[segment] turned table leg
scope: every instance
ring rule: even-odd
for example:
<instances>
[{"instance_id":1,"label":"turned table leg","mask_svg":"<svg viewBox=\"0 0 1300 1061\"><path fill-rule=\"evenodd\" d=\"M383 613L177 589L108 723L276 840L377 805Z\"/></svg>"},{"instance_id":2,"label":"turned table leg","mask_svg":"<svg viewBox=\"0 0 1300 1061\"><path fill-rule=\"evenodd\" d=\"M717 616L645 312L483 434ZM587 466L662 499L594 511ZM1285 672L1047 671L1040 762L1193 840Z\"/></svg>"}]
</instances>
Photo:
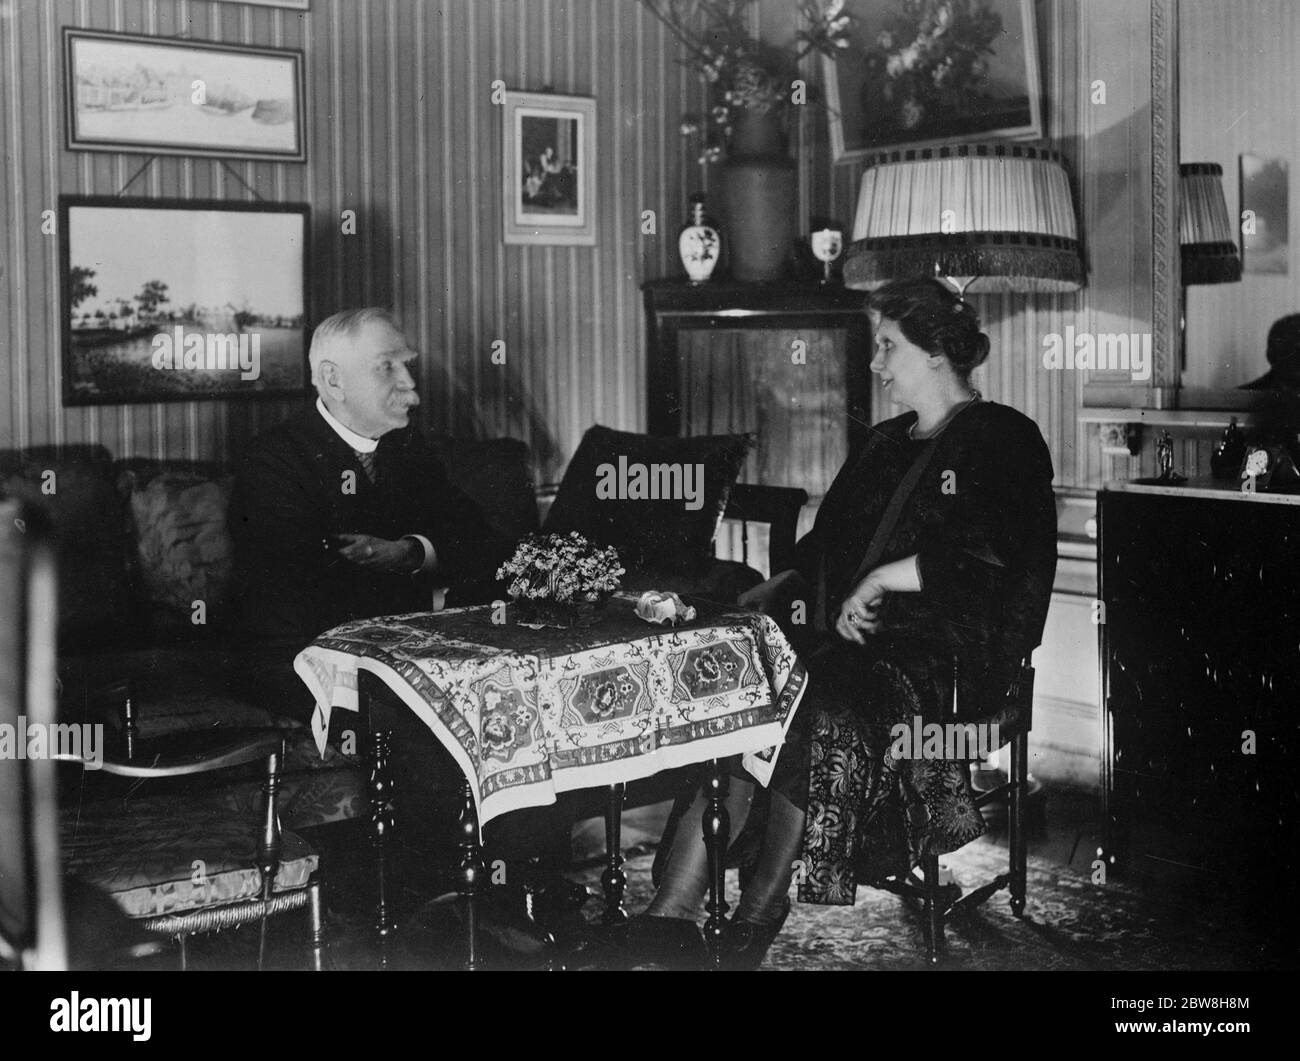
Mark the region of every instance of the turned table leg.
<instances>
[{"instance_id":1,"label":"turned table leg","mask_svg":"<svg viewBox=\"0 0 1300 1061\"><path fill-rule=\"evenodd\" d=\"M467 780L463 783L462 794L463 803L458 829L460 835L459 848L461 856L458 873L458 890L463 906L465 918L465 968L471 970L481 969L482 963L478 950L478 895L482 887L486 869L483 864L477 813L471 783Z\"/></svg>"},{"instance_id":2,"label":"turned table leg","mask_svg":"<svg viewBox=\"0 0 1300 1061\"><path fill-rule=\"evenodd\" d=\"M367 680L363 674L358 683L359 708L370 730L369 820L370 841L375 853L378 891L376 907L375 930L381 946L395 930L389 905L389 883L388 848L396 823L394 786L390 771L391 731L379 728L375 723L373 699L366 688Z\"/></svg>"},{"instance_id":3,"label":"turned table leg","mask_svg":"<svg viewBox=\"0 0 1300 1061\"><path fill-rule=\"evenodd\" d=\"M723 916L729 908L725 900L725 855L729 841L729 813L724 802L728 792L728 779L719 760L709 760L705 780L706 807L702 822L704 842L708 860L709 884L709 899L705 907L709 914L704 927L704 934L714 966L720 962L720 945L725 922Z\"/></svg>"},{"instance_id":4,"label":"turned table leg","mask_svg":"<svg viewBox=\"0 0 1300 1061\"><path fill-rule=\"evenodd\" d=\"M623 869L624 861L621 851L621 821L626 785L620 783L609 786L608 799L605 818L605 834L607 853L607 867L600 878L605 898L606 908L602 918L604 924L608 925L625 921L628 917L622 906L627 879Z\"/></svg>"},{"instance_id":5,"label":"turned table leg","mask_svg":"<svg viewBox=\"0 0 1300 1061\"><path fill-rule=\"evenodd\" d=\"M1008 807L1010 862L1010 904L1014 916L1023 918L1026 900L1027 882L1027 849L1025 827L1025 800L1028 784L1028 734L1020 734L1010 743L1010 773L1012 784Z\"/></svg>"}]
</instances>

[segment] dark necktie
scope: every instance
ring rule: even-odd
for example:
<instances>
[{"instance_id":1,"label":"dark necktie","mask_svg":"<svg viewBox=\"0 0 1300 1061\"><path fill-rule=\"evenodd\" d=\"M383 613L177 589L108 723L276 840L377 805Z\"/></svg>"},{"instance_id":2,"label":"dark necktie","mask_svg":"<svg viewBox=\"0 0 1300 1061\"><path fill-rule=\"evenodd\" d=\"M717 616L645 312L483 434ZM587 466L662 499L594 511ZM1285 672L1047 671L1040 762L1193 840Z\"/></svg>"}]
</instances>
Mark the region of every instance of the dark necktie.
<instances>
[{"instance_id":1,"label":"dark necktie","mask_svg":"<svg viewBox=\"0 0 1300 1061\"><path fill-rule=\"evenodd\" d=\"M374 451L366 452L354 451L355 455L362 466L367 477L373 485L376 481L376 455Z\"/></svg>"}]
</instances>

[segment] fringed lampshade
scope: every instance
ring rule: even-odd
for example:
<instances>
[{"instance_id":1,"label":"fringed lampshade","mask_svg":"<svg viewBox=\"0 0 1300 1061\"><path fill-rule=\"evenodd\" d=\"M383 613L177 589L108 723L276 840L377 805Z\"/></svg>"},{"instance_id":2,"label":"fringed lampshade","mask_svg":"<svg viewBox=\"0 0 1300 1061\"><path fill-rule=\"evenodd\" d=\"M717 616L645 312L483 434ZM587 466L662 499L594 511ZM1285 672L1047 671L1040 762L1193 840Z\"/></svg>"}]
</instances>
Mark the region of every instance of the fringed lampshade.
<instances>
[{"instance_id":1,"label":"fringed lampshade","mask_svg":"<svg viewBox=\"0 0 1300 1061\"><path fill-rule=\"evenodd\" d=\"M1082 287L1084 276L1069 181L1059 153L1037 143L999 142L889 151L866 157L852 240L845 257L844 281L847 286L871 290L895 279L936 275L965 280L959 287L974 292L1070 292Z\"/></svg>"},{"instance_id":2,"label":"fringed lampshade","mask_svg":"<svg viewBox=\"0 0 1300 1061\"><path fill-rule=\"evenodd\" d=\"M1228 213L1222 181L1222 167L1214 163L1185 163L1180 165L1179 236L1181 255L1182 283L1187 286L1241 281L1242 265L1236 241L1236 232Z\"/></svg>"}]
</instances>

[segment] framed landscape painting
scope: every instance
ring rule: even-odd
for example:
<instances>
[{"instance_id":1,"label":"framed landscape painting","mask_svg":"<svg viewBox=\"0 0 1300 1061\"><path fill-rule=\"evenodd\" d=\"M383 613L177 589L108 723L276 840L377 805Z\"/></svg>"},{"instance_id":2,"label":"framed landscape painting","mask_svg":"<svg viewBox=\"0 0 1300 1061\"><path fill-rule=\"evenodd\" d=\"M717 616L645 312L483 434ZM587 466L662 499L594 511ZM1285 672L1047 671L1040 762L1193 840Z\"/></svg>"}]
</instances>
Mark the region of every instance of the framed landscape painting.
<instances>
[{"instance_id":1,"label":"framed landscape painting","mask_svg":"<svg viewBox=\"0 0 1300 1061\"><path fill-rule=\"evenodd\" d=\"M295 51L159 38L64 28L66 144L70 150L80 150L204 156L294 162L306 160L302 52Z\"/></svg>"},{"instance_id":2,"label":"framed landscape painting","mask_svg":"<svg viewBox=\"0 0 1300 1061\"><path fill-rule=\"evenodd\" d=\"M83 405L302 395L307 387L306 348L309 210L307 205L62 196L59 221L62 293L64 405Z\"/></svg>"},{"instance_id":3,"label":"framed landscape painting","mask_svg":"<svg viewBox=\"0 0 1300 1061\"><path fill-rule=\"evenodd\" d=\"M505 243L591 245L596 243L594 196L595 182L595 102L592 98L538 93L507 92L504 106L503 185L504 239Z\"/></svg>"},{"instance_id":4,"label":"framed landscape painting","mask_svg":"<svg viewBox=\"0 0 1300 1061\"><path fill-rule=\"evenodd\" d=\"M1040 82L1033 0L968 0L962 4L930 0L905 5L902 0L846 0L845 12L855 17L851 49L834 60L823 58L832 145L835 162L855 160L882 150L1000 138L1029 139L1042 137Z\"/></svg>"}]
</instances>

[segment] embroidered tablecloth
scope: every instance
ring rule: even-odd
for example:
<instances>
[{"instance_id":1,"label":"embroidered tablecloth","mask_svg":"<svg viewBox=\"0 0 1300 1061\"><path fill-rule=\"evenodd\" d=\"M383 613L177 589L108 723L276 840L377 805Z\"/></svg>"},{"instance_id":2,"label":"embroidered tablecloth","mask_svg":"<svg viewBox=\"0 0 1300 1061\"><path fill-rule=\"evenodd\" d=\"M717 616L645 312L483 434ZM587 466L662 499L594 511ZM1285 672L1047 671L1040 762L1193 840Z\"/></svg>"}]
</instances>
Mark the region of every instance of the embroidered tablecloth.
<instances>
[{"instance_id":1,"label":"embroidered tablecloth","mask_svg":"<svg viewBox=\"0 0 1300 1061\"><path fill-rule=\"evenodd\" d=\"M535 630L512 623L508 608L487 606L351 621L322 634L295 659L295 669L316 697L313 732L323 753L332 708L357 710L359 671L376 674L431 730L470 779L482 824L510 810L553 803L559 792L636 780L675 767L738 754L757 781L768 784L777 754L806 685L806 670L773 620L757 612L702 606L696 619L675 628L651 625L635 615L635 596L616 594L597 625L575 630Z\"/></svg>"}]
</instances>

